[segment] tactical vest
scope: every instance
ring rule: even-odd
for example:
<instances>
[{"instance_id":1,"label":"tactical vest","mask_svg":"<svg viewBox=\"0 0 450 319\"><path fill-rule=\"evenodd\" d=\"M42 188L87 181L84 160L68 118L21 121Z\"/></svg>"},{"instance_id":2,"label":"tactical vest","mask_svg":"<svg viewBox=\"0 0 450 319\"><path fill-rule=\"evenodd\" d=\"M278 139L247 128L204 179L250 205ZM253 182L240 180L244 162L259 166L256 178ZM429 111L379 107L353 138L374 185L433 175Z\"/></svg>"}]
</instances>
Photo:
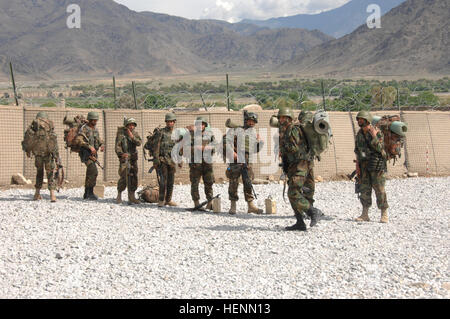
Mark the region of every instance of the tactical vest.
<instances>
[{"instance_id":1,"label":"tactical vest","mask_svg":"<svg viewBox=\"0 0 450 319\"><path fill-rule=\"evenodd\" d=\"M366 163L368 170L372 172L379 172L387 170L386 160L386 156L384 148L381 153L373 149L370 144L374 138L368 132L365 136L361 129L356 136L355 147L355 152L357 156L358 162L362 163ZM378 134L381 135L380 139L383 140L383 135L380 131Z\"/></svg>"},{"instance_id":2,"label":"tactical vest","mask_svg":"<svg viewBox=\"0 0 450 319\"><path fill-rule=\"evenodd\" d=\"M165 128L161 130L161 136L159 152L159 156L162 157L167 158L171 158L171 154L172 150L176 143L172 139L172 132L167 128Z\"/></svg>"}]
</instances>

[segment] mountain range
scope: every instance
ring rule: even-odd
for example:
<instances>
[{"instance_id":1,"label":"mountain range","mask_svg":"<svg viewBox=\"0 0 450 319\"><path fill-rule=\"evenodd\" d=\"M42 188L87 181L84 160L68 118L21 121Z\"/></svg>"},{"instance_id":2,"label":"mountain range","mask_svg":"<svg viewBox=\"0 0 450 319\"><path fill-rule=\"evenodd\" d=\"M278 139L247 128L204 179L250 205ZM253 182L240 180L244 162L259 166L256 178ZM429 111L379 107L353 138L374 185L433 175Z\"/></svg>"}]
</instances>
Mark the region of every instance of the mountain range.
<instances>
[{"instance_id":1,"label":"mountain range","mask_svg":"<svg viewBox=\"0 0 450 319\"><path fill-rule=\"evenodd\" d=\"M272 29L283 28L303 28L309 30L318 30L335 38L339 38L354 31L356 28L365 23L370 14L367 11L368 6L372 4L376 4L380 7L382 16L393 8L404 2L406 0L353 0L340 7L317 14L301 14L285 17L273 18L266 20L251 20L245 19L240 23L247 24L251 24L263 27L267 27Z\"/></svg>"},{"instance_id":2,"label":"mountain range","mask_svg":"<svg viewBox=\"0 0 450 319\"><path fill-rule=\"evenodd\" d=\"M320 74L329 76L382 75L428 75L435 74L448 76L450 72L450 2L439 0L408 0L382 17L380 29L370 29L364 24L350 34L339 39L330 41L318 46L299 56L285 63L281 69L293 71L293 69L302 74Z\"/></svg>"},{"instance_id":3,"label":"mountain range","mask_svg":"<svg viewBox=\"0 0 450 319\"><path fill-rule=\"evenodd\" d=\"M449 34L450 2L440 0L407 0L382 16L382 29L369 29L365 23L349 34L336 39L318 30L291 28L273 29L245 23L231 24L223 21L209 20L193 20L149 12L135 12L111 0L77 0L81 10L81 29L69 29L66 24L69 15L65 10L74 0L0 0L0 78L7 79L9 75L9 61L13 62L16 74L38 80L75 77L122 75L150 75L214 73L240 71L267 71L295 73L299 75L318 75L335 76L445 74L450 74L449 57Z\"/></svg>"}]
</instances>

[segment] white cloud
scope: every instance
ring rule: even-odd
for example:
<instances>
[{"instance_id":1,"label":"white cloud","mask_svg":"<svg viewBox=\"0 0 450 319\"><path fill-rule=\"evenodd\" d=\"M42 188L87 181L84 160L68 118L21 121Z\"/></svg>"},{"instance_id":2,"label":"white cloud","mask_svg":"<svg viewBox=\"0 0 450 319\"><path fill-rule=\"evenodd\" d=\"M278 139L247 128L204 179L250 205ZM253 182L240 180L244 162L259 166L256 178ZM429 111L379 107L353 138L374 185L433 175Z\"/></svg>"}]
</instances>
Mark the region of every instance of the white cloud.
<instances>
[{"instance_id":1,"label":"white cloud","mask_svg":"<svg viewBox=\"0 0 450 319\"><path fill-rule=\"evenodd\" d=\"M149 11L169 14L194 19L217 19L232 22L236 22L245 19L268 19L274 17L290 16L302 13L315 13L336 8L350 1L351 0L188 0L152 0L148 1L138 0L114 0L117 2L123 4L136 11Z\"/></svg>"}]
</instances>

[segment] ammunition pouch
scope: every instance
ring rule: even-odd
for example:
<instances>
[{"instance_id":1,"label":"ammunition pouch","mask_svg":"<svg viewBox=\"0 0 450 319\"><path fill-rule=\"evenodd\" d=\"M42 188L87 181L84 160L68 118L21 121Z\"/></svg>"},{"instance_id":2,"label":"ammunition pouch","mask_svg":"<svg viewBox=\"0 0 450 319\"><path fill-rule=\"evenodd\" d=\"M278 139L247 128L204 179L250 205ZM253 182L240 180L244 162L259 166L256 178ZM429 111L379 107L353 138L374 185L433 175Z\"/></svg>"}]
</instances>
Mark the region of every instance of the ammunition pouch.
<instances>
[{"instance_id":1,"label":"ammunition pouch","mask_svg":"<svg viewBox=\"0 0 450 319\"><path fill-rule=\"evenodd\" d=\"M387 167L386 162L381 153L373 152L375 153L372 153L370 158L368 162L368 166L367 168L369 172L379 172L386 171L387 169Z\"/></svg>"}]
</instances>

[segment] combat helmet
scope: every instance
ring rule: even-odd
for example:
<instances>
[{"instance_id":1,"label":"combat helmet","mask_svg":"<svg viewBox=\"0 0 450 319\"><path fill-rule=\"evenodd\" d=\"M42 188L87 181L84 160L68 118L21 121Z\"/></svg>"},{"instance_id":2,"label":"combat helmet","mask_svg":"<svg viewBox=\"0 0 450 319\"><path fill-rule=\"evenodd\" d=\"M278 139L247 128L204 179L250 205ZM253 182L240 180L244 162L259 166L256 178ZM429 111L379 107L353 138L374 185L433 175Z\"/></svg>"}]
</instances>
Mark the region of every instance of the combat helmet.
<instances>
[{"instance_id":1,"label":"combat helmet","mask_svg":"<svg viewBox=\"0 0 450 319\"><path fill-rule=\"evenodd\" d=\"M165 122L170 121L176 121L176 117L175 113L167 113L165 116Z\"/></svg>"},{"instance_id":2,"label":"combat helmet","mask_svg":"<svg viewBox=\"0 0 450 319\"><path fill-rule=\"evenodd\" d=\"M126 126L130 124L135 124L133 125L137 126L137 121L133 118L127 118L126 120L125 118L124 125L125 126Z\"/></svg>"},{"instance_id":3,"label":"combat helmet","mask_svg":"<svg viewBox=\"0 0 450 319\"><path fill-rule=\"evenodd\" d=\"M99 114L96 112L89 112L87 118L88 121L93 120L99 120Z\"/></svg>"},{"instance_id":4,"label":"combat helmet","mask_svg":"<svg viewBox=\"0 0 450 319\"><path fill-rule=\"evenodd\" d=\"M208 120L207 118L203 116L199 116L195 121L196 122L200 122L201 120L201 122L206 124L207 127L209 125Z\"/></svg>"},{"instance_id":5,"label":"combat helmet","mask_svg":"<svg viewBox=\"0 0 450 319\"><path fill-rule=\"evenodd\" d=\"M251 120L255 121L255 123L258 123L258 115L256 113L252 112L245 112L244 115L244 121Z\"/></svg>"},{"instance_id":6,"label":"combat helmet","mask_svg":"<svg viewBox=\"0 0 450 319\"><path fill-rule=\"evenodd\" d=\"M294 117L294 114L292 109L288 107L280 107L278 114L278 119L282 116L290 117L293 121Z\"/></svg>"},{"instance_id":7,"label":"combat helmet","mask_svg":"<svg viewBox=\"0 0 450 319\"><path fill-rule=\"evenodd\" d=\"M369 122L367 123L372 123L373 118L371 114L369 114L371 113L365 110L363 110L361 111L357 114L356 119L360 118L364 119Z\"/></svg>"},{"instance_id":8,"label":"combat helmet","mask_svg":"<svg viewBox=\"0 0 450 319\"><path fill-rule=\"evenodd\" d=\"M48 114L46 112L42 111L41 111L37 113L36 118L37 120L37 118L48 119Z\"/></svg>"}]
</instances>

